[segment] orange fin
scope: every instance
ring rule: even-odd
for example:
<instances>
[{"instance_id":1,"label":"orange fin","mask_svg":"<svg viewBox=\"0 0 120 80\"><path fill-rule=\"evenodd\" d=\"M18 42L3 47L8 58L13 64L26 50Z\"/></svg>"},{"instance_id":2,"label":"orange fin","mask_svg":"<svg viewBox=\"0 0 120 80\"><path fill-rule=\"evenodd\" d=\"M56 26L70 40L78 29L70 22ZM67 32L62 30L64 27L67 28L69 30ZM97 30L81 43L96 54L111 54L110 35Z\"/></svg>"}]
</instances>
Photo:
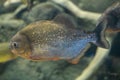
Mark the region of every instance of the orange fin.
<instances>
[{"instance_id":1,"label":"orange fin","mask_svg":"<svg viewBox=\"0 0 120 80\"><path fill-rule=\"evenodd\" d=\"M78 58L74 58L76 59L68 60L69 63L74 64L78 64L79 63L79 59Z\"/></svg>"},{"instance_id":2,"label":"orange fin","mask_svg":"<svg viewBox=\"0 0 120 80\"><path fill-rule=\"evenodd\" d=\"M82 50L78 56L70 60L67 61L71 63L74 64L78 64L80 60L85 54L85 52L89 49L91 45L88 43L84 49Z\"/></svg>"}]
</instances>

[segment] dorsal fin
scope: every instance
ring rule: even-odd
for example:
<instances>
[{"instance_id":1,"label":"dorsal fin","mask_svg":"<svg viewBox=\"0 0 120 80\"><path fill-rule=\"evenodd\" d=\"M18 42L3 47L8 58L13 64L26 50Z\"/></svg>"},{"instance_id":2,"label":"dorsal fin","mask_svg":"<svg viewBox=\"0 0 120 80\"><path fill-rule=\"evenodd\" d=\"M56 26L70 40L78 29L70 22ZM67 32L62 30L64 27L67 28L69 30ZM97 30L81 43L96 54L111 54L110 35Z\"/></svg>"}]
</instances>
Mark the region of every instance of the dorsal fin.
<instances>
[{"instance_id":1,"label":"dorsal fin","mask_svg":"<svg viewBox=\"0 0 120 80\"><path fill-rule=\"evenodd\" d=\"M72 16L69 15L64 13L60 13L62 14L58 14L53 20L54 22L65 25L65 27L71 28L75 28L77 26L77 22L76 24L75 21Z\"/></svg>"}]
</instances>

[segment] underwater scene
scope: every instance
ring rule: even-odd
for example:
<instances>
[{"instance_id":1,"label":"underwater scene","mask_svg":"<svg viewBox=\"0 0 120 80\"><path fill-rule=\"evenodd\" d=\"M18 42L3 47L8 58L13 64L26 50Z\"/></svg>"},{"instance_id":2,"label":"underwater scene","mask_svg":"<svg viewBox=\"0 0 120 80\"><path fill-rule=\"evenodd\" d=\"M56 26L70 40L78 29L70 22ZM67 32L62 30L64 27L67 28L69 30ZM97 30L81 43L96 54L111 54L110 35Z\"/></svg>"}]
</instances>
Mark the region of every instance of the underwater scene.
<instances>
[{"instance_id":1,"label":"underwater scene","mask_svg":"<svg viewBox=\"0 0 120 80\"><path fill-rule=\"evenodd\" d=\"M120 0L0 0L0 80L120 80L120 22Z\"/></svg>"}]
</instances>

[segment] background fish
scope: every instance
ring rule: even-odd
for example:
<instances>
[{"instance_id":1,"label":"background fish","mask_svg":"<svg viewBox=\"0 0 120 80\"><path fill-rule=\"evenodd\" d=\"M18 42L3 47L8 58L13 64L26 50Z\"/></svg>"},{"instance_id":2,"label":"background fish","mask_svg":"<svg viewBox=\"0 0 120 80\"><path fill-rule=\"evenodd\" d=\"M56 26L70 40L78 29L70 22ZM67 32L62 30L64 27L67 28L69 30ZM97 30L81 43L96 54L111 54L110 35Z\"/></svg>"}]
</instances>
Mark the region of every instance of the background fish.
<instances>
[{"instance_id":1,"label":"background fish","mask_svg":"<svg viewBox=\"0 0 120 80\"><path fill-rule=\"evenodd\" d=\"M98 22L97 26L101 26L101 28L104 24L104 27L107 27L107 31L110 32L120 32L120 3L118 2L116 3L110 7L103 13Z\"/></svg>"},{"instance_id":2,"label":"background fish","mask_svg":"<svg viewBox=\"0 0 120 80\"><path fill-rule=\"evenodd\" d=\"M16 58L16 54L15 56L10 50L9 47L9 43L1 43L0 46L0 63L7 62L8 61Z\"/></svg>"},{"instance_id":3,"label":"background fish","mask_svg":"<svg viewBox=\"0 0 120 80\"><path fill-rule=\"evenodd\" d=\"M97 46L105 48L109 48L109 44L108 44L104 34L105 28L103 27L98 27L92 32L86 32L81 30L75 29L75 23L71 20L71 16L60 14L62 15L58 15L55 19L51 21L47 20L43 20L41 21L35 22L29 25L21 30L11 39L10 44L11 51L15 54L22 57L33 60L54 60L65 59L74 64L78 63L79 59L87 49L89 44L87 43L92 43L97 45ZM102 35L99 35L100 34Z\"/></svg>"}]
</instances>

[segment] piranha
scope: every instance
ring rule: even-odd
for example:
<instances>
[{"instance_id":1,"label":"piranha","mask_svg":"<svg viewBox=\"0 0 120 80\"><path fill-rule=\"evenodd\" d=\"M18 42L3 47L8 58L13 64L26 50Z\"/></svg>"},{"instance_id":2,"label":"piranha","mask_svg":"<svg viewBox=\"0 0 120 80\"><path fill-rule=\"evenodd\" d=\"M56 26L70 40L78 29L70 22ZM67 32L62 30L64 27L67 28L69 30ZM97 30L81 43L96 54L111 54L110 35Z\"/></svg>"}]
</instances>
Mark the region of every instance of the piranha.
<instances>
[{"instance_id":1,"label":"piranha","mask_svg":"<svg viewBox=\"0 0 120 80\"><path fill-rule=\"evenodd\" d=\"M66 14L60 14L57 16L52 20L43 20L35 22L32 23L27 26L18 32L17 32L15 36L11 39L10 44L11 51L15 54L24 58L34 60L40 61L45 60L52 60L54 61L63 59L68 61L74 64L76 64L80 61L79 60L83 54L87 49L89 44L94 44L97 46L104 48L109 48L109 44L105 38L105 34L104 34L106 29L102 27L97 27L94 31L90 32L85 32L87 31L77 29L75 28L76 24L71 20L71 16L70 16Z\"/></svg>"}]
</instances>

